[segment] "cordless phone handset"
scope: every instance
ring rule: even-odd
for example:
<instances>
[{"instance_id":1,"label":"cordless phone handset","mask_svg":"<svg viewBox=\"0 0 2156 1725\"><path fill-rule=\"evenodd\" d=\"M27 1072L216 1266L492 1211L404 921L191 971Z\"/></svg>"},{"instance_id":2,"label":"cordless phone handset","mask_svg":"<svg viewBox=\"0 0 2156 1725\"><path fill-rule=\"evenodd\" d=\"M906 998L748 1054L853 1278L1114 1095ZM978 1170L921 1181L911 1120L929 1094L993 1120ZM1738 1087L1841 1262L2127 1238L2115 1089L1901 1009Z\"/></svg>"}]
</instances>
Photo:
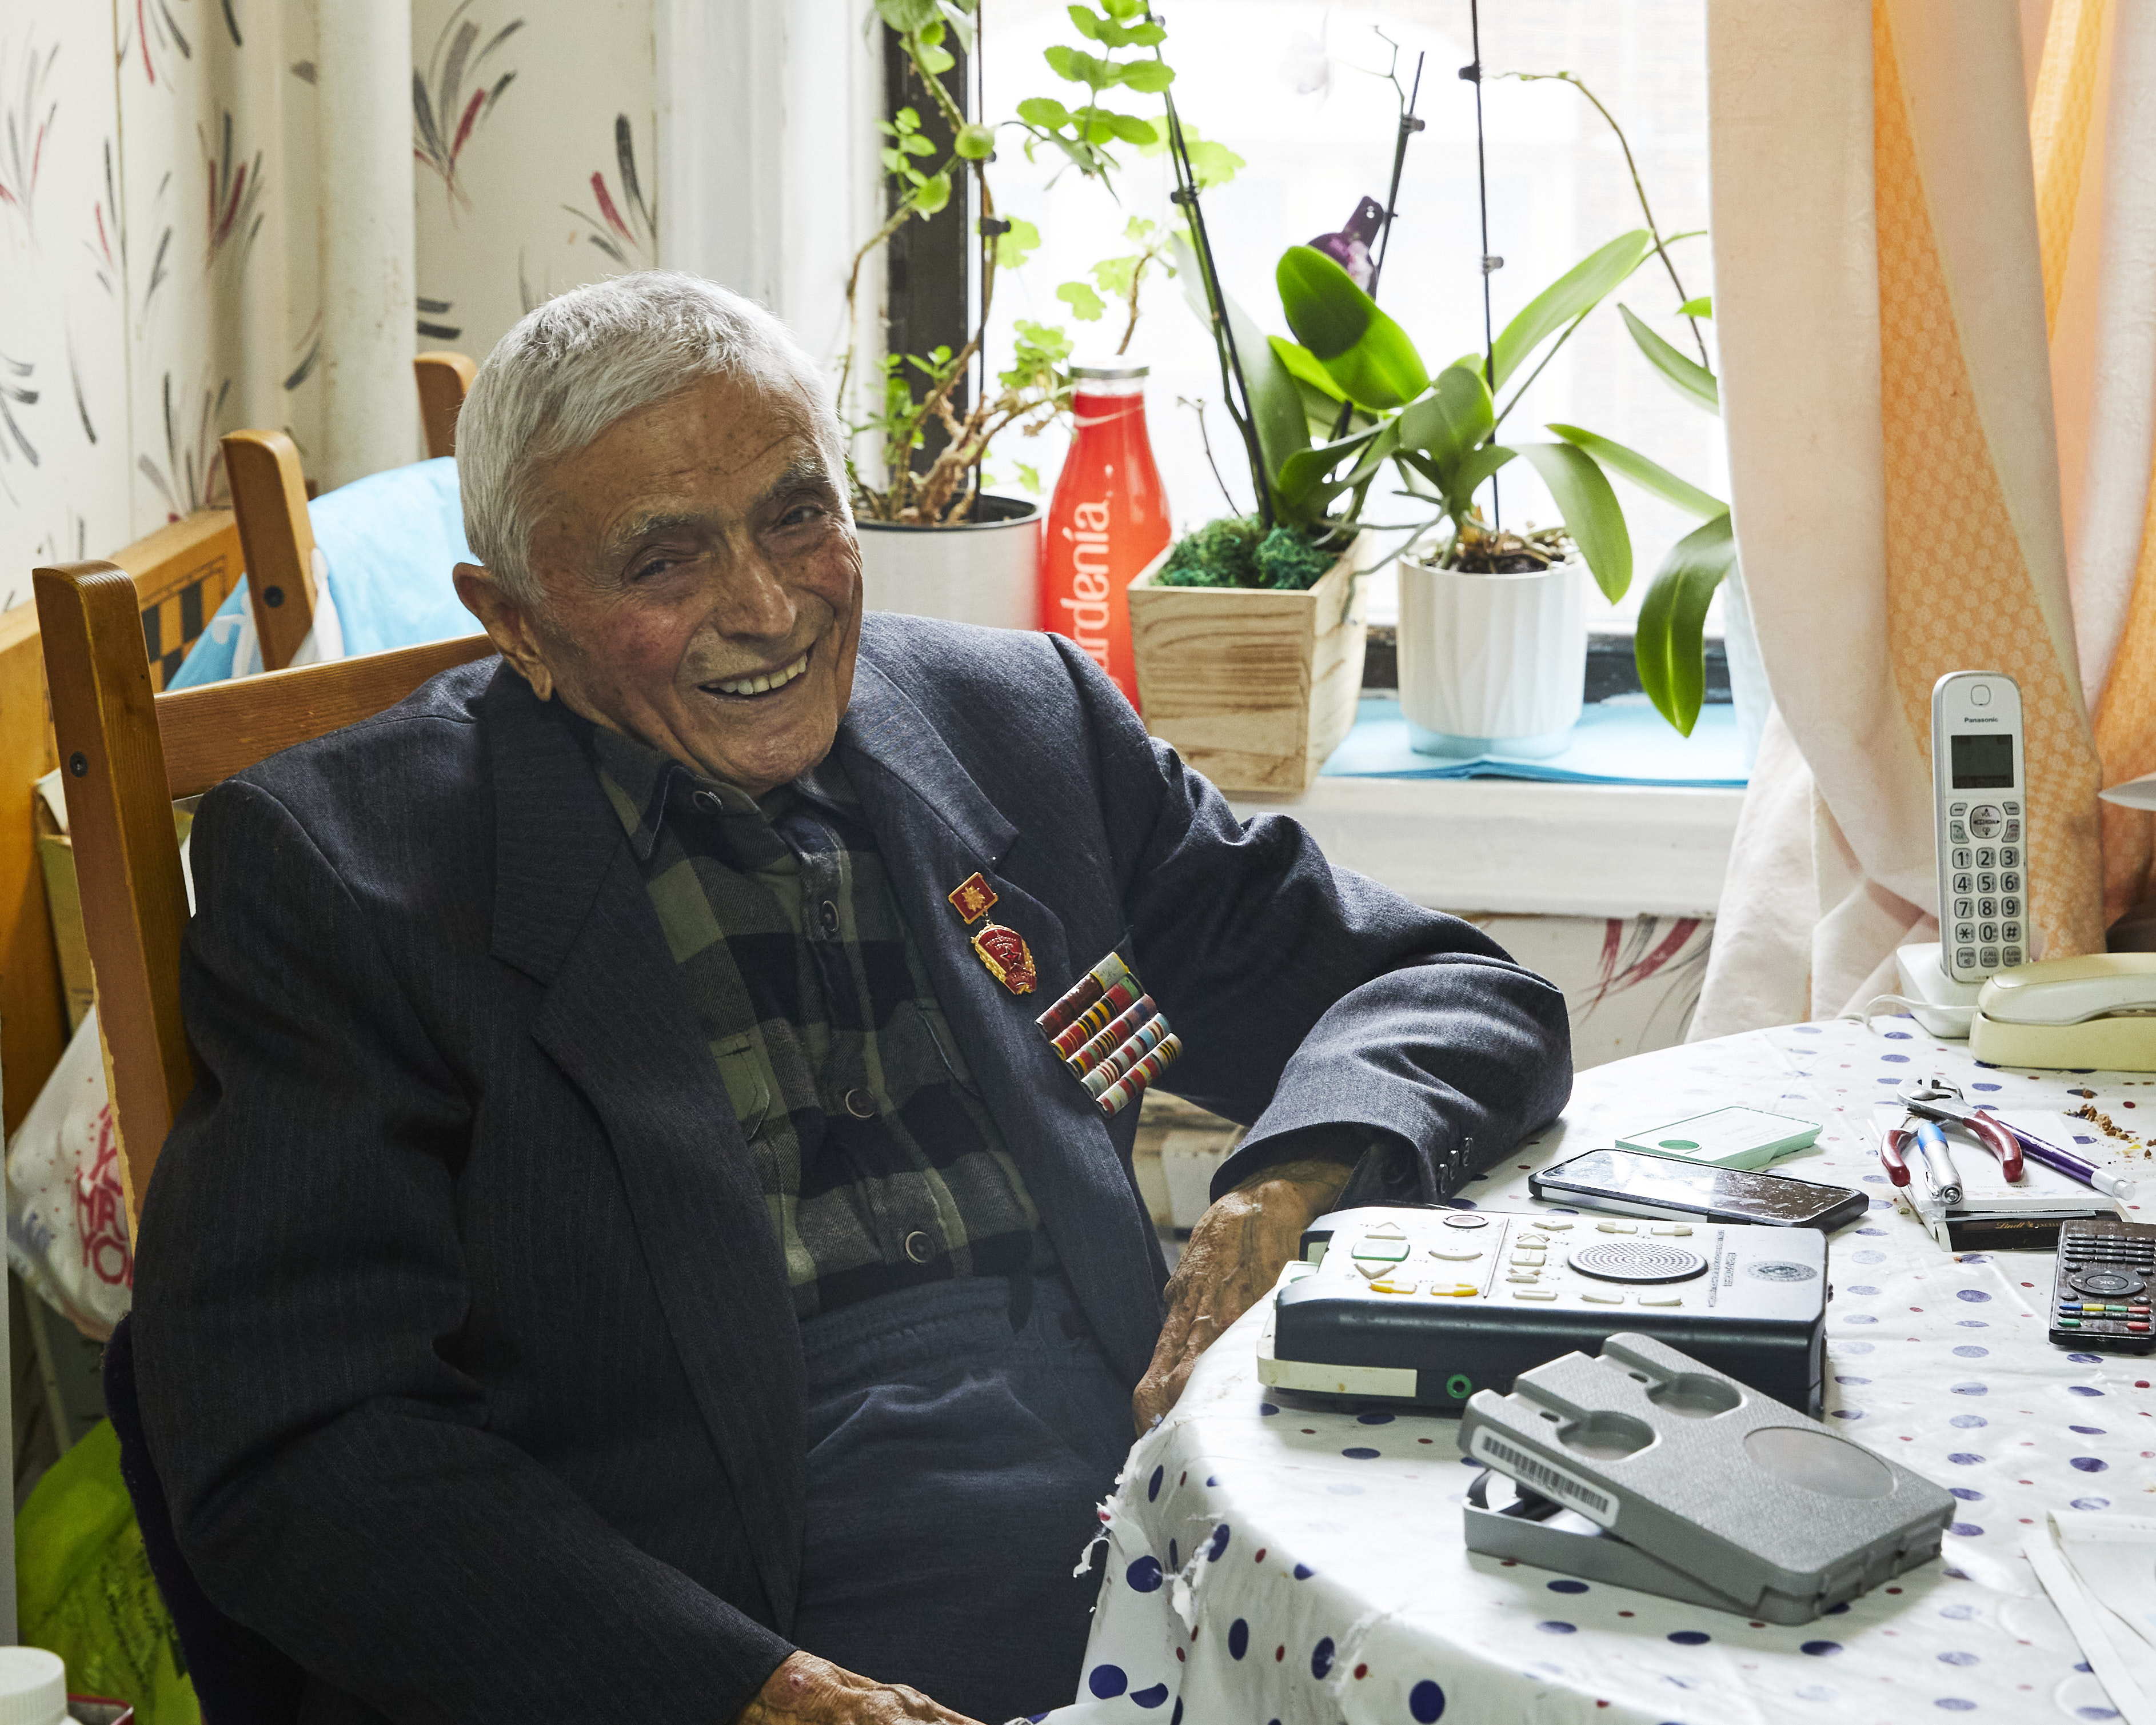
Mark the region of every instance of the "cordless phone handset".
<instances>
[{"instance_id":1,"label":"cordless phone handset","mask_svg":"<svg viewBox=\"0 0 2156 1725\"><path fill-rule=\"evenodd\" d=\"M1942 966L1953 982L1974 983L2028 960L2027 788L2021 702L2017 684L2003 672L1961 671L1942 676L1934 686L1932 704L1932 742Z\"/></svg>"}]
</instances>

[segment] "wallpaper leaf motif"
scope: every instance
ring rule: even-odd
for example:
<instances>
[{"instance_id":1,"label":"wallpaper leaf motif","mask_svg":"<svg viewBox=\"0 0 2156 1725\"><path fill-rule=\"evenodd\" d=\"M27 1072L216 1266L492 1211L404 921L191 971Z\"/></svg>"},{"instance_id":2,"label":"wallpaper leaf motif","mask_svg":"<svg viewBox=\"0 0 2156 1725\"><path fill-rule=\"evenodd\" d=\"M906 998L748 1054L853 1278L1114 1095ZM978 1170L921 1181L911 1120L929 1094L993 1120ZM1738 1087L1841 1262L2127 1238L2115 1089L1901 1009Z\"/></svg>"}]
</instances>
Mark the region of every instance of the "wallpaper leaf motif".
<instances>
[{"instance_id":1,"label":"wallpaper leaf motif","mask_svg":"<svg viewBox=\"0 0 2156 1725\"><path fill-rule=\"evenodd\" d=\"M214 392L204 388L198 421L192 444L182 444L175 417L172 374L168 370L162 377L163 426L167 460L162 466L147 453L138 458L138 470L157 488L166 506L168 521L176 521L197 510L226 506L229 500L223 490L223 456L214 427L234 385L226 377Z\"/></svg>"},{"instance_id":2,"label":"wallpaper leaf motif","mask_svg":"<svg viewBox=\"0 0 2156 1725\"><path fill-rule=\"evenodd\" d=\"M123 18L131 11L127 35L121 41L117 57L121 64L139 47L146 78L152 86L158 82L158 59L163 57L169 84L171 50L176 49L180 58L192 59L192 48L164 0L123 0L121 9Z\"/></svg>"},{"instance_id":3,"label":"wallpaper leaf motif","mask_svg":"<svg viewBox=\"0 0 2156 1725\"><path fill-rule=\"evenodd\" d=\"M92 205L96 243L83 242L95 260L97 280L109 297L118 298L126 258L126 234L121 213L122 208L116 191L113 141L109 136L103 143L105 196Z\"/></svg>"},{"instance_id":4,"label":"wallpaper leaf motif","mask_svg":"<svg viewBox=\"0 0 2156 1725\"><path fill-rule=\"evenodd\" d=\"M475 57L472 49L480 39L480 27L466 15L475 0L463 0L439 32L425 69L413 69L414 157L440 176L454 207L470 208L470 200L458 182L457 169L461 153L475 131L517 75L512 68L489 84L479 74L501 46L525 26L523 18L514 18L488 39ZM464 90L467 75L477 81L467 98Z\"/></svg>"},{"instance_id":5,"label":"wallpaper leaf motif","mask_svg":"<svg viewBox=\"0 0 2156 1725\"><path fill-rule=\"evenodd\" d=\"M44 92L61 44L56 42L41 58L34 44L26 44L21 100L0 108L0 203L19 213L29 237L34 241L33 202L45 144L57 112L57 101L47 100ZM0 90L10 87L9 70L5 56L0 56Z\"/></svg>"},{"instance_id":6,"label":"wallpaper leaf motif","mask_svg":"<svg viewBox=\"0 0 2156 1725\"><path fill-rule=\"evenodd\" d=\"M655 208L643 195L636 166L631 125L627 113L618 114L614 128L616 165L623 191L621 203L627 206L627 218L610 193L603 171L593 172L589 180L598 215L565 204L562 208L590 228L587 240L624 268L636 264L648 264L656 254Z\"/></svg>"},{"instance_id":7,"label":"wallpaper leaf motif","mask_svg":"<svg viewBox=\"0 0 2156 1725\"><path fill-rule=\"evenodd\" d=\"M28 381L36 371L33 362L16 360L0 352L0 424L13 441L0 440L0 460L13 461L17 449L31 467L38 466L40 459L37 449L23 432L13 410L18 407L27 408L39 402L41 391L29 387Z\"/></svg>"},{"instance_id":8,"label":"wallpaper leaf motif","mask_svg":"<svg viewBox=\"0 0 2156 1725\"><path fill-rule=\"evenodd\" d=\"M232 159L234 117L229 109L223 110L221 148L213 151L198 128L206 160L208 188L208 218L206 265L213 265L235 232L244 233L239 254L244 258L250 248L264 218L258 209L263 186L263 151L257 150L251 161L240 163L235 170Z\"/></svg>"}]
</instances>

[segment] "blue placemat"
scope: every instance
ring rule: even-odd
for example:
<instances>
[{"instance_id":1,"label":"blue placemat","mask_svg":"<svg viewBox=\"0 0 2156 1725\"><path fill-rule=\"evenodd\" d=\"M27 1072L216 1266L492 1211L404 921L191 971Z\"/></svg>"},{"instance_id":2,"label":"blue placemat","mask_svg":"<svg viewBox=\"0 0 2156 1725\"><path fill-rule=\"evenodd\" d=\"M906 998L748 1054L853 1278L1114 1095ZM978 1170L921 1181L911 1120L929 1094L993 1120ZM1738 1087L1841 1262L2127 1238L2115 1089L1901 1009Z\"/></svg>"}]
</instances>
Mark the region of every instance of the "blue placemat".
<instances>
[{"instance_id":1,"label":"blue placemat","mask_svg":"<svg viewBox=\"0 0 2156 1725\"><path fill-rule=\"evenodd\" d=\"M1508 778L1550 782L1742 788L1748 782L1733 709L1728 703L1704 706L1689 739L1677 734L1640 694L1587 706L1567 747L1554 756L1532 760L1490 754L1466 759L1414 753L1398 699L1379 696L1362 698L1357 724L1322 769L1322 776L1432 778Z\"/></svg>"}]
</instances>

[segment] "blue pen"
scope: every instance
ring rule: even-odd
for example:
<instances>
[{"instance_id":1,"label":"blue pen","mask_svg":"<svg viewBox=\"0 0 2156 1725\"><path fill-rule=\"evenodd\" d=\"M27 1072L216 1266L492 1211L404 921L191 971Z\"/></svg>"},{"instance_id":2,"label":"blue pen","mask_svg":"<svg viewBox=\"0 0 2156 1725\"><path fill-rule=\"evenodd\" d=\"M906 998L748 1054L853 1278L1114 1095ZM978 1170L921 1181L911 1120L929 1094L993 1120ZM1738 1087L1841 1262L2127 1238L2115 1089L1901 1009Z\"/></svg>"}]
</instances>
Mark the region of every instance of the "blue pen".
<instances>
[{"instance_id":1,"label":"blue pen","mask_svg":"<svg viewBox=\"0 0 2156 1725\"><path fill-rule=\"evenodd\" d=\"M1928 1184L1939 1202L1950 1205L1962 1200L1963 1188L1943 1132L1935 1122L1921 1118L1916 1122L1916 1135Z\"/></svg>"}]
</instances>

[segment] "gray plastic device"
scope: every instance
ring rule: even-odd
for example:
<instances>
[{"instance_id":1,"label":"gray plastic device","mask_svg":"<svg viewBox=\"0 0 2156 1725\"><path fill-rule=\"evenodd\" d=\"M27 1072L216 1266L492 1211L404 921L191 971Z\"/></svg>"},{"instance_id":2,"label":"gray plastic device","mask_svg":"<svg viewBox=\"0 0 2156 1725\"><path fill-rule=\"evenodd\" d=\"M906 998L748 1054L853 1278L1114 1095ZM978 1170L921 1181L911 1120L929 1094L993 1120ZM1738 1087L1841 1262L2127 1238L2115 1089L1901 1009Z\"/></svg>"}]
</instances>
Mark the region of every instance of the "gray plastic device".
<instances>
[{"instance_id":1,"label":"gray plastic device","mask_svg":"<svg viewBox=\"0 0 2156 1725\"><path fill-rule=\"evenodd\" d=\"M1461 1453L1512 1481L1521 1495L1508 1510L1488 1508L1484 1476L1463 1510L1469 1549L1780 1624L1803 1624L1937 1555L1956 1503L1944 1489L1729 1377L1642 1334L1609 1335L1599 1358L1575 1352L1520 1374L1510 1396L1484 1390L1470 1399L1458 1435Z\"/></svg>"}]
</instances>

